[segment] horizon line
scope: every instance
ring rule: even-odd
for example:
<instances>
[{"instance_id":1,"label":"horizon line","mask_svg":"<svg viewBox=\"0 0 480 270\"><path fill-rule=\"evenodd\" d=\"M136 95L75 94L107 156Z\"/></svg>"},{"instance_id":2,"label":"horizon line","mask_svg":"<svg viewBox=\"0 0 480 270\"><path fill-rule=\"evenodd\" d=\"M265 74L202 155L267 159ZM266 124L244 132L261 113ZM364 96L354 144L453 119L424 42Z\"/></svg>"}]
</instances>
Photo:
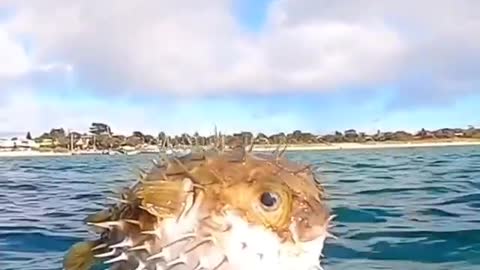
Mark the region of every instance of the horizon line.
<instances>
[{"instance_id":1,"label":"horizon line","mask_svg":"<svg viewBox=\"0 0 480 270\"><path fill-rule=\"evenodd\" d=\"M404 129L377 129L377 131L372 133L353 128L349 128L344 130L336 130L328 132L311 132L307 130L297 129L293 129L289 131L270 132L265 132L259 131L257 132L245 130L240 130L233 132L223 132L215 124L213 132L203 135L199 132L193 132L190 134L189 132L171 133L160 130L154 135L157 136L162 132L167 136L175 137L176 136L180 136L184 134L193 135L196 133L200 136L215 136L215 134L232 135L246 133L250 133L253 135L263 134L267 136L271 136L281 134L287 135L299 131L303 134L310 134L319 136L326 135L333 135L337 132L344 134L345 132L354 131L358 134L362 133L365 135L371 135L381 133L388 133L405 132L411 134L415 134L423 130L427 132L433 132L443 130L461 130L463 131L471 129L478 129L474 126L468 124L466 128L458 127L448 127L433 129L422 128L414 130ZM33 137L39 137L45 134L49 134L54 130L64 130L65 134L76 133L83 135L88 134L93 134L90 130L84 131L78 131L72 128L66 128L61 127L57 128L52 128L49 130L38 133L38 136L33 136L34 133L27 131L0 131L0 138L11 137L9 138L25 136L29 133ZM113 136L117 135L126 136L131 135L135 132L141 132L144 136L149 135L154 136L150 133L146 133L139 130L135 130L129 133L116 132L110 128L111 134ZM95 124L100 122L91 122Z\"/></svg>"}]
</instances>

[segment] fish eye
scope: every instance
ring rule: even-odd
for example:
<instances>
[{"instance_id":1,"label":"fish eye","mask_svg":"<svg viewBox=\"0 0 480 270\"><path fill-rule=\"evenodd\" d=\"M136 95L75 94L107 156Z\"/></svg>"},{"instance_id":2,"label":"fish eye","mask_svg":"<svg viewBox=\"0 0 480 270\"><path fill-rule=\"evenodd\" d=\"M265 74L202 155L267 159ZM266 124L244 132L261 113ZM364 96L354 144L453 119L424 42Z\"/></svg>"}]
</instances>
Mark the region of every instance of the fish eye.
<instances>
[{"instance_id":1,"label":"fish eye","mask_svg":"<svg viewBox=\"0 0 480 270\"><path fill-rule=\"evenodd\" d=\"M260 197L260 201L263 207L264 208L271 211L276 209L278 206L280 202L280 197L277 193L273 192L263 192Z\"/></svg>"}]
</instances>

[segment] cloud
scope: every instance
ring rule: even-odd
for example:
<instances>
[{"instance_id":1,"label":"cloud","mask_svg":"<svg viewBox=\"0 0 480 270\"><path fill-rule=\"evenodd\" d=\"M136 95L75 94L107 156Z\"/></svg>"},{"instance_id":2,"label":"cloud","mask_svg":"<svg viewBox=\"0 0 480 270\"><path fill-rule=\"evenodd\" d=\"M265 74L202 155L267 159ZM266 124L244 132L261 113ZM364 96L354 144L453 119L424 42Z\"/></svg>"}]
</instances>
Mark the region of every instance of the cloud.
<instances>
[{"instance_id":1,"label":"cloud","mask_svg":"<svg viewBox=\"0 0 480 270\"><path fill-rule=\"evenodd\" d=\"M232 93L326 92L347 88L368 89L390 84L399 85L395 100L414 101L419 98L428 102L431 96L451 97L477 91L480 66L480 18L475 11L480 9L480 2L472 0L381 1L276 0L269 7L265 23L259 31L248 32L234 16L232 0L214 0L200 3L192 0L167 1L127 0L105 1L78 1L46 0L41 3L19 0L7 2L15 11L6 25L10 42L0 41L17 50L11 40L18 37L29 40L33 44L28 58L19 51L17 72L24 70L30 62L40 66L57 63L71 67L79 81L90 88L115 94L131 92L166 93L178 95L222 95Z\"/></svg>"},{"instance_id":2,"label":"cloud","mask_svg":"<svg viewBox=\"0 0 480 270\"><path fill-rule=\"evenodd\" d=\"M277 8L272 10L272 14L281 14L285 25L301 26L309 22L320 22L324 24L332 22L340 22L363 29L374 29L381 26L402 41L403 47L399 54L395 54L390 51L384 55L380 55L381 59L390 59L391 61L382 66L386 71L393 75L389 81L397 86L397 95L393 98L402 98L406 103L418 102L417 98L427 102L431 99L444 100L467 93L478 92L480 63L480 18L475 11L480 9L480 2L473 0L453 1L449 0L403 1L372 1L368 0L352 1L299 0L299 1L286 0L277 2ZM369 40L373 43L383 44L383 40L372 35ZM363 64L367 67L376 62L367 57ZM360 69L359 74L365 75L364 70Z\"/></svg>"},{"instance_id":3,"label":"cloud","mask_svg":"<svg viewBox=\"0 0 480 270\"><path fill-rule=\"evenodd\" d=\"M64 61L71 64L85 82L92 83L99 88L112 89L142 89L146 91L160 91L180 94L237 92L238 91L267 92L301 90L327 90L347 84L375 82L389 77L391 68L400 57L404 45L397 35L381 24L365 27L338 21L307 21L297 25L286 25L280 17L288 11L281 7L274 9L264 29L258 33L246 33L232 14L230 1L210 1L201 5L193 1L120 1L110 2L86 1L66 2L59 0L49 0L43 3L19 2L16 7L17 13L8 28L15 34L29 37L35 45L33 54L39 62Z\"/></svg>"},{"instance_id":4,"label":"cloud","mask_svg":"<svg viewBox=\"0 0 480 270\"><path fill-rule=\"evenodd\" d=\"M0 26L0 82L8 80L13 78L25 72L29 69L30 65L30 61L26 53L22 47L15 41L11 37L7 31Z\"/></svg>"},{"instance_id":5,"label":"cloud","mask_svg":"<svg viewBox=\"0 0 480 270\"><path fill-rule=\"evenodd\" d=\"M12 34L5 29L6 27L0 24L0 86L3 91L14 88L18 91L25 87L29 87L33 85L45 85L54 84L58 85L59 77L62 77L71 71L72 67L68 64L54 63L43 64L34 62L36 61L30 57L24 46L22 46L21 42L14 38ZM0 102L4 97L0 96Z\"/></svg>"}]
</instances>

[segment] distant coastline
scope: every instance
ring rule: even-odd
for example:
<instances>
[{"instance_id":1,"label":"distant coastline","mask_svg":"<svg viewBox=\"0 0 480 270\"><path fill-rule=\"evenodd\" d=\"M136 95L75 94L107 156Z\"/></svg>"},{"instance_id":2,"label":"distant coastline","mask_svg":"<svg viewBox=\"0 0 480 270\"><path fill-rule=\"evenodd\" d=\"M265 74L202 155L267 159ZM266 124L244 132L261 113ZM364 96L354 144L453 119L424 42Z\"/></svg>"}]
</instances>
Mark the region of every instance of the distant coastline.
<instances>
[{"instance_id":1,"label":"distant coastline","mask_svg":"<svg viewBox=\"0 0 480 270\"><path fill-rule=\"evenodd\" d=\"M33 139L29 131L24 137L0 138L0 156L8 157L21 156L59 156L82 155L134 155L146 153L157 153L161 151L183 151L192 147L207 147L229 148L240 145L254 145L254 151L268 151L273 150L279 145L288 145L288 150L306 151L313 150L369 149L392 148L435 147L470 145L480 145L480 129L472 126L465 128L445 128L431 131L423 129L415 133L411 133L404 131L378 131L374 134L368 134L351 129L322 135L296 130L290 133L280 133L268 135L261 133L254 134L247 131L231 134L223 134L215 129L212 135L202 136L197 133L190 135L186 133L179 135L170 135L160 132L156 135L145 134L139 131L135 131L130 135L124 135L113 132L109 125L103 123L93 122L88 132L67 131L62 128L54 128Z\"/></svg>"},{"instance_id":2,"label":"distant coastline","mask_svg":"<svg viewBox=\"0 0 480 270\"><path fill-rule=\"evenodd\" d=\"M383 142L361 143L333 143L328 145L324 144L295 144L286 146L288 151L309 151L332 150L342 150L365 149L379 149L410 148L433 147L463 146L480 146L480 140L442 140L432 140L423 142L419 141L393 142ZM255 145L254 151L274 151L279 145Z\"/></svg>"},{"instance_id":3,"label":"distant coastline","mask_svg":"<svg viewBox=\"0 0 480 270\"><path fill-rule=\"evenodd\" d=\"M287 151L315 151L338 150L371 149L384 149L407 148L437 147L460 146L480 146L480 139L461 139L451 140L439 139L437 140L417 141L395 142L380 142L358 143L342 143L320 144L287 144ZM76 151L63 151L59 152L51 151L23 150L25 151L0 151L0 157L56 157L82 155L112 155L101 151L80 152ZM279 147L283 147L286 145L272 144L258 144L253 147L254 152L273 151ZM136 154L150 154L159 153L162 149L143 151L140 149Z\"/></svg>"},{"instance_id":4,"label":"distant coastline","mask_svg":"<svg viewBox=\"0 0 480 270\"><path fill-rule=\"evenodd\" d=\"M0 157L44 157L63 156L70 156L73 154L70 152L45 152L33 150L29 151L0 151Z\"/></svg>"}]
</instances>

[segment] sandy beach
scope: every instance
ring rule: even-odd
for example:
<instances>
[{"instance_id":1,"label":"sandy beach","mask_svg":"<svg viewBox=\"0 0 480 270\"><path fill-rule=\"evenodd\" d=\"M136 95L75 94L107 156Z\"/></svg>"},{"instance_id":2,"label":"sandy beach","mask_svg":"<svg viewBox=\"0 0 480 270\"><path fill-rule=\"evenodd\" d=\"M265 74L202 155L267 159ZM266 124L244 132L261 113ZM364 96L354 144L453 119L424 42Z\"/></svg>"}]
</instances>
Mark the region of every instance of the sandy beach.
<instances>
[{"instance_id":1,"label":"sandy beach","mask_svg":"<svg viewBox=\"0 0 480 270\"><path fill-rule=\"evenodd\" d=\"M343 143L321 144L292 144L287 146L287 151L310 151L333 150L371 149L409 148L428 147L468 146L480 146L480 140L460 140L456 141L426 141L404 142L379 142L357 143ZM50 152L29 150L31 151L0 151L0 157L26 157L59 156L71 156L75 154L71 152ZM254 146L253 151L272 151L274 150L279 146L276 144L259 144Z\"/></svg>"},{"instance_id":2,"label":"sandy beach","mask_svg":"<svg viewBox=\"0 0 480 270\"><path fill-rule=\"evenodd\" d=\"M480 140L467 140L463 141L436 141L438 142L431 141L419 142L421 141L411 142L383 142L361 143L343 143L321 144L296 144L288 145L287 151L309 151L332 150L340 150L363 149L379 149L402 148L434 147L463 146L473 146L477 145L480 146ZM253 151L272 151L276 149L279 145L274 144L270 145L255 145Z\"/></svg>"}]
</instances>

